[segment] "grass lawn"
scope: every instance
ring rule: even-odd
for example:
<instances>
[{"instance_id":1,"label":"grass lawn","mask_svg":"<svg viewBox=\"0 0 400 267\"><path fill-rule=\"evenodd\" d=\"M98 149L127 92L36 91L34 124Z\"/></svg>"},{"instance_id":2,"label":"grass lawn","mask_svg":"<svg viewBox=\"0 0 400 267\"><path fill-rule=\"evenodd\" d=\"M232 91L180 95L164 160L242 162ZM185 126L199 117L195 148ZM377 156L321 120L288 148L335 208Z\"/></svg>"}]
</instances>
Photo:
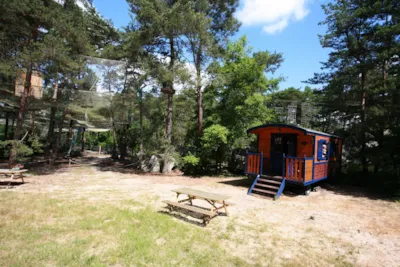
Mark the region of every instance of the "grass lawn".
<instances>
[{"instance_id":1,"label":"grass lawn","mask_svg":"<svg viewBox=\"0 0 400 267\"><path fill-rule=\"evenodd\" d=\"M56 265L80 266L85 265L100 266L113 265L158 266L239 266L246 264L238 257L232 257L220 246L218 239L205 229L182 223L175 220L170 216L162 213L133 201L118 201L118 203L106 203L92 202L87 199L73 200L59 200L43 194L6 192L2 191L0 195L0 266L33 266Z\"/></svg>"}]
</instances>

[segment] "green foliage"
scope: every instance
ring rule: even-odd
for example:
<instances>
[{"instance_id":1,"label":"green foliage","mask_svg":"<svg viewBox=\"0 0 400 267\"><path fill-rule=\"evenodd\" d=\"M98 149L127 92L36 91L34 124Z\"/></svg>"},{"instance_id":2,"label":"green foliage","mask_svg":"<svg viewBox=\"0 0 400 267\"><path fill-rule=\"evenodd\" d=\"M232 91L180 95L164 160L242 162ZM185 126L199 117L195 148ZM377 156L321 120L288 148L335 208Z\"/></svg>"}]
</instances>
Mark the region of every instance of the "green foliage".
<instances>
[{"instance_id":1,"label":"green foliage","mask_svg":"<svg viewBox=\"0 0 400 267\"><path fill-rule=\"evenodd\" d=\"M198 166L200 162L200 158L199 158L195 156L190 153L188 154L190 155L184 156L182 159L182 161L185 167L187 165L193 167L194 167Z\"/></svg>"},{"instance_id":2,"label":"green foliage","mask_svg":"<svg viewBox=\"0 0 400 267\"><path fill-rule=\"evenodd\" d=\"M214 62L212 68L215 78L210 86L207 87L204 92L206 125L219 124L225 127L229 132L227 139L227 143L221 156L225 162L228 154L235 154L238 150L247 148L254 139L254 136L248 136L245 131L250 127L274 121L275 117L273 109L269 108L271 101L270 93L275 90L282 79L281 77L268 79L266 74L274 72L280 65L283 59L281 54L271 53L267 51L259 52L254 52L252 48L248 47L246 37L243 37L236 41L229 43L223 59L219 62ZM229 159L235 158L232 155Z\"/></svg>"},{"instance_id":3,"label":"green foliage","mask_svg":"<svg viewBox=\"0 0 400 267\"><path fill-rule=\"evenodd\" d=\"M321 129L331 132L336 132L345 137L346 156L345 169L356 178L354 170L358 170L361 184L368 184L377 189L377 183L381 185L389 184L398 185L400 180L399 149L399 108L400 104L399 91L400 79L398 65L398 57L400 33L398 29L398 11L400 7L399 2L374 0L366 1L345 0L331 2L323 6L327 18L321 23L327 28L327 32L320 37L321 45L331 50L329 58L323 65L324 72L316 75L310 82L317 84L323 84L321 94L324 104L321 110L321 118L318 124Z\"/></svg>"},{"instance_id":4,"label":"green foliage","mask_svg":"<svg viewBox=\"0 0 400 267\"><path fill-rule=\"evenodd\" d=\"M226 145L228 144L228 140L229 130L225 127L218 124L215 124L204 129L203 135L201 139L202 149L201 155L202 157L203 165L209 164L211 158L214 158L217 166L216 167L217 173L221 169L219 165L224 161L226 150Z\"/></svg>"},{"instance_id":5,"label":"green foliage","mask_svg":"<svg viewBox=\"0 0 400 267\"><path fill-rule=\"evenodd\" d=\"M39 140L38 136L34 135L30 137L28 141L29 145L32 150L34 154L39 154L43 153L43 145L41 141Z\"/></svg>"},{"instance_id":6,"label":"green foliage","mask_svg":"<svg viewBox=\"0 0 400 267\"><path fill-rule=\"evenodd\" d=\"M0 157L8 157L10 154L11 146L14 145L16 153L16 159L20 161L27 159L25 158L29 156L30 156L34 153L33 149L22 142L18 141L10 140L6 140L8 141L0 141Z\"/></svg>"},{"instance_id":7,"label":"green foliage","mask_svg":"<svg viewBox=\"0 0 400 267\"><path fill-rule=\"evenodd\" d=\"M227 144L227 142L229 131L226 127L217 124L209 127L204 130L203 136L201 139L203 148L204 148L210 151L216 151L222 147L222 146Z\"/></svg>"},{"instance_id":8,"label":"green foliage","mask_svg":"<svg viewBox=\"0 0 400 267\"><path fill-rule=\"evenodd\" d=\"M189 154L183 157L182 158L182 166L185 173L190 174L195 174L197 171L197 167L199 166L200 162L200 158L195 156L190 153Z\"/></svg>"}]
</instances>

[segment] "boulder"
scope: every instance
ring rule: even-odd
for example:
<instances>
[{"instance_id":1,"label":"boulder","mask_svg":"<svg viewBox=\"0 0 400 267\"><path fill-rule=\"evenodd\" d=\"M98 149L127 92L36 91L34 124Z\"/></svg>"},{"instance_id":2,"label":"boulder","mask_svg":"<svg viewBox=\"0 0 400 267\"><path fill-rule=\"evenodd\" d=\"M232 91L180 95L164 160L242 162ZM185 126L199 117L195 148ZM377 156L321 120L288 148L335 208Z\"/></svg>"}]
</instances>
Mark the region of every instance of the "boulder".
<instances>
[{"instance_id":1,"label":"boulder","mask_svg":"<svg viewBox=\"0 0 400 267\"><path fill-rule=\"evenodd\" d=\"M157 156L153 155L152 155L149 161L149 168L148 168L150 172L160 172L161 168L159 160Z\"/></svg>"},{"instance_id":2,"label":"boulder","mask_svg":"<svg viewBox=\"0 0 400 267\"><path fill-rule=\"evenodd\" d=\"M167 157L165 158L164 159L163 169L162 172L163 174L167 174L171 172L174 167L176 162L175 161L173 157Z\"/></svg>"}]
</instances>

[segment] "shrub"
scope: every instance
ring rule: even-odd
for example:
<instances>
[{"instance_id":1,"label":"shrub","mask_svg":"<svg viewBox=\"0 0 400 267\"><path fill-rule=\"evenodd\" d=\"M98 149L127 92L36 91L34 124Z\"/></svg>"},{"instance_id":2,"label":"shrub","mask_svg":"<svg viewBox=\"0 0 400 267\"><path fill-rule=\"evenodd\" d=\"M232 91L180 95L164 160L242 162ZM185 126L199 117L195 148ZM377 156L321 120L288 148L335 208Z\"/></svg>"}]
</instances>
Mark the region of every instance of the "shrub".
<instances>
[{"instance_id":1,"label":"shrub","mask_svg":"<svg viewBox=\"0 0 400 267\"><path fill-rule=\"evenodd\" d=\"M3 157L9 157L12 144L14 144L16 149L16 157L17 161L23 160L34 153L33 149L28 146L20 141L10 140L6 140L8 141L0 141L0 155Z\"/></svg>"},{"instance_id":2,"label":"shrub","mask_svg":"<svg viewBox=\"0 0 400 267\"><path fill-rule=\"evenodd\" d=\"M184 172L190 174L196 173L197 169L198 166L200 162L200 158L197 157L189 153L190 154L182 158L183 168Z\"/></svg>"},{"instance_id":3,"label":"shrub","mask_svg":"<svg viewBox=\"0 0 400 267\"><path fill-rule=\"evenodd\" d=\"M202 147L202 164L208 165L206 164L211 160L209 159L214 159L216 164L216 169L217 173L221 171L223 162L225 158L226 148L228 141L229 130L225 127L218 124L215 124L205 129L203 135L201 139Z\"/></svg>"}]
</instances>

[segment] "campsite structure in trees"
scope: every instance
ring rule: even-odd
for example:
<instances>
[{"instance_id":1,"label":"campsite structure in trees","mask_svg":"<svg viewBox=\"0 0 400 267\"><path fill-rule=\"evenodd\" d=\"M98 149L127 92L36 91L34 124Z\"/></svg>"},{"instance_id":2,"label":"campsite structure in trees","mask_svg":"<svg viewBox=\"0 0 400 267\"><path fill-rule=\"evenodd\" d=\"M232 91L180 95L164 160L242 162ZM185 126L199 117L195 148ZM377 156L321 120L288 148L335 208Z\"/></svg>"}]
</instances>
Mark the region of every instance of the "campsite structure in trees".
<instances>
[{"instance_id":1,"label":"campsite structure in trees","mask_svg":"<svg viewBox=\"0 0 400 267\"><path fill-rule=\"evenodd\" d=\"M331 177L334 177L341 167L342 143L343 139L337 136L293 125L281 124L267 124L249 129L246 133L257 134L257 152L246 152L246 160L245 173L256 177L248 193L259 193L271 195L277 198L281 195L286 183L290 183L300 185L306 187L306 193L310 193L310 185Z\"/></svg>"}]
</instances>

